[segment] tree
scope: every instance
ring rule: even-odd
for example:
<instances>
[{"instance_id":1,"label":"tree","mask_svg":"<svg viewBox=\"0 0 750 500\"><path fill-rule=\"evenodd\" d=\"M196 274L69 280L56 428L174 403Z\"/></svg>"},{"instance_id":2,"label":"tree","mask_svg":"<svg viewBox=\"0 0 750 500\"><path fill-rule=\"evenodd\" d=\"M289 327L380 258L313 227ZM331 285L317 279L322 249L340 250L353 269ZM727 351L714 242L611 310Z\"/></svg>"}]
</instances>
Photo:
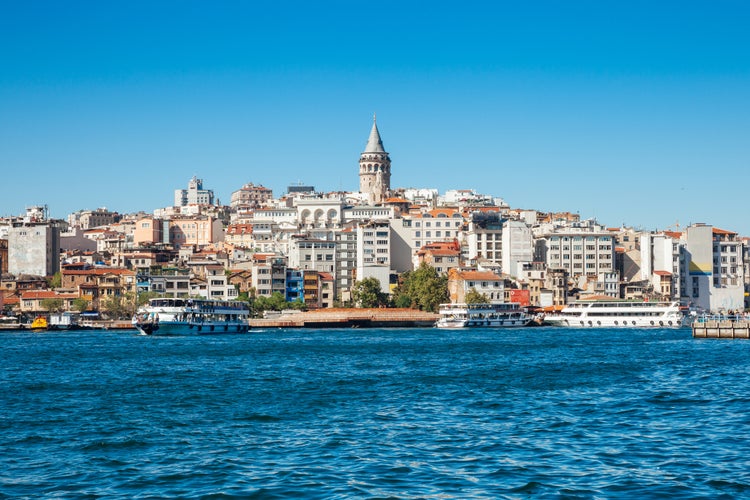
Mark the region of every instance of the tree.
<instances>
[{"instance_id":1,"label":"tree","mask_svg":"<svg viewBox=\"0 0 750 500\"><path fill-rule=\"evenodd\" d=\"M490 301L486 294L481 293L477 292L475 288L471 288L465 295L464 302L468 304L486 303L490 302Z\"/></svg>"},{"instance_id":2,"label":"tree","mask_svg":"<svg viewBox=\"0 0 750 500\"><path fill-rule=\"evenodd\" d=\"M381 291L380 281L373 277L369 277L356 282L352 289L352 298L357 307L364 308L378 307L387 305L389 300L388 295Z\"/></svg>"},{"instance_id":3,"label":"tree","mask_svg":"<svg viewBox=\"0 0 750 500\"><path fill-rule=\"evenodd\" d=\"M148 303L150 299L155 298L162 297L164 294L158 292L150 291L145 291L147 292L142 292L137 295L137 302L136 307L142 306Z\"/></svg>"},{"instance_id":4,"label":"tree","mask_svg":"<svg viewBox=\"0 0 750 500\"><path fill-rule=\"evenodd\" d=\"M409 307L432 312L436 312L440 304L448 301L448 280L447 276L439 274L435 268L423 262L417 270L403 273L399 284L394 293L394 304L398 307Z\"/></svg>"},{"instance_id":5,"label":"tree","mask_svg":"<svg viewBox=\"0 0 750 500\"><path fill-rule=\"evenodd\" d=\"M73 300L72 307L75 310L79 312L83 312L87 310L89 308L90 302L90 301L84 298L80 297Z\"/></svg>"},{"instance_id":6,"label":"tree","mask_svg":"<svg viewBox=\"0 0 750 500\"><path fill-rule=\"evenodd\" d=\"M270 296L258 296L250 301L250 308L254 315L259 316L265 311L269 310L280 311L287 309L291 309L306 310L306 304L303 302L287 302L283 294L277 291Z\"/></svg>"},{"instance_id":7,"label":"tree","mask_svg":"<svg viewBox=\"0 0 750 500\"><path fill-rule=\"evenodd\" d=\"M59 312L63 310L63 306L64 304L62 299L58 298L47 298L41 300L40 305L41 307L49 312Z\"/></svg>"},{"instance_id":8,"label":"tree","mask_svg":"<svg viewBox=\"0 0 750 500\"><path fill-rule=\"evenodd\" d=\"M60 271L58 271L50 278L49 279L49 287L53 289L61 287L62 283L62 276Z\"/></svg>"},{"instance_id":9,"label":"tree","mask_svg":"<svg viewBox=\"0 0 750 500\"><path fill-rule=\"evenodd\" d=\"M129 318L134 312L134 298L130 292L123 295L113 295L102 298L99 303L102 310L105 311L110 318L117 319Z\"/></svg>"}]
</instances>

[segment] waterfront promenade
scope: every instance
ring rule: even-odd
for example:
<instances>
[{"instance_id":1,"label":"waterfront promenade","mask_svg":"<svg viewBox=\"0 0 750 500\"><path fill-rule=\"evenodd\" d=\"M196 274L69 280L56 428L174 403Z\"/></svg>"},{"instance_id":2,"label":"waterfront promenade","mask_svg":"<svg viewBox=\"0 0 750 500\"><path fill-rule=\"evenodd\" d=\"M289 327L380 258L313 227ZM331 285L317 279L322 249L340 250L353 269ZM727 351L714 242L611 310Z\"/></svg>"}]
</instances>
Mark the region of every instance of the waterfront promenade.
<instances>
[{"instance_id":1,"label":"waterfront promenade","mask_svg":"<svg viewBox=\"0 0 750 500\"><path fill-rule=\"evenodd\" d=\"M737 338L750 339L750 318L743 315L733 315L731 316L719 315L698 316L692 324L692 333L694 338Z\"/></svg>"}]
</instances>

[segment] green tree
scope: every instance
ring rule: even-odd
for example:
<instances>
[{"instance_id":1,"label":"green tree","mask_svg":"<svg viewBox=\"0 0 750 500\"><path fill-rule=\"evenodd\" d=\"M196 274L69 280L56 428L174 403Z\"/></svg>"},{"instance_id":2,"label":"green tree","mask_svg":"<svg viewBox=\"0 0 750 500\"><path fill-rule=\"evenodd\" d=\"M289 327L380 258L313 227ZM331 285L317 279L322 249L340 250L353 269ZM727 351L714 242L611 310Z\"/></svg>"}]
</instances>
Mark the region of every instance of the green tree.
<instances>
[{"instance_id":1,"label":"green tree","mask_svg":"<svg viewBox=\"0 0 750 500\"><path fill-rule=\"evenodd\" d=\"M250 301L250 306L251 310L255 316L260 316L265 311L271 310L276 311L281 311L287 309L307 310L306 304L303 302L287 302L283 294L277 291L270 296L258 296Z\"/></svg>"},{"instance_id":2,"label":"green tree","mask_svg":"<svg viewBox=\"0 0 750 500\"><path fill-rule=\"evenodd\" d=\"M47 298L41 300L40 305L41 307L49 312L61 312L63 309L64 303L62 299L58 298Z\"/></svg>"},{"instance_id":3,"label":"green tree","mask_svg":"<svg viewBox=\"0 0 750 500\"><path fill-rule=\"evenodd\" d=\"M394 304L398 307L409 307L432 312L436 312L440 304L448 301L448 280L447 276L439 274L435 268L423 262L417 270L404 272L401 276L400 283L394 292Z\"/></svg>"},{"instance_id":4,"label":"green tree","mask_svg":"<svg viewBox=\"0 0 750 500\"><path fill-rule=\"evenodd\" d=\"M139 307L147 304L150 299L155 298L162 297L164 294L158 292L150 291L140 292L137 296L137 301L136 306Z\"/></svg>"},{"instance_id":5,"label":"green tree","mask_svg":"<svg viewBox=\"0 0 750 500\"><path fill-rule=\"evenodd\" d=\"M60 271L58 271L50 278L49 279L48 284L49 282L49 287L53 289L61 287L62 283L62 276Z\"/></svg>"},{"instance_id":6,"label":"green tree","mask_svg":"<svg viewBox=\"0 0 750 500\"><path fill-rule=\"evenodd\" d=\"M378 307L388 305L389 299L388 294L382 292L379 280L373 277L369 277L356 282L352 289L352 300L357 307L364 308Z\"/></svg>"},{"instance_id":7,"label":"green tree","mask_svg":"<svg viewBox=\"0 0 750 500\"><path fill-rule=\"evenodd\" d=\"M83 312L87 310L89 308L90 302L90 301L84 298L80 297L73 300L72 307L75 310L79 312Z\"/></svg>"},{"instance_id":8,"label":"green tree","mask_svg":"<svg viewBox=\"0 0 750 500\"><path fill-rule=\"evenodd\" d=\"M486 303L490 302L486 294L481 293L477 292L475 288L471 288L465 295L464 302L468 304Z\"/></svg>"},{"instance_id":9,"label":"green tree","mask_svg":"<svg viewBox=\"0 0 750 500\"><path fill-rule=\"evenodd\" d=\"M100 309L113 319L122 319L131 317L135 310L135 297L130 292L123 295L113 295L102 298L99 303Z\"/></svg>"}]
</instances>

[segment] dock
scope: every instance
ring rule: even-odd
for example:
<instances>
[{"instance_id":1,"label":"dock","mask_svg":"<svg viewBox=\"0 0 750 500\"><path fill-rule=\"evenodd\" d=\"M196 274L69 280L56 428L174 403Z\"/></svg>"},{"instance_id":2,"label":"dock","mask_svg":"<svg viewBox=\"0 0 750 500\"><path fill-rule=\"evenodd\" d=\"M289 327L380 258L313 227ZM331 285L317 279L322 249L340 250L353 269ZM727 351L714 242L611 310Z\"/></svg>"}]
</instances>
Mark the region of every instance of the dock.
<instances>
[{"instance_id":1,"label":"dock","mask_svg":"<svg viewBox=\"0 0 750 500\"><path fill-rule=\"evenodd\" d=\"M413 309L397 308L330 308L282 315L276 318L266 319L249 319L250 329L259 328L361 328L390 327L432 327L439 318L438 314Z\"/></svg>"},{"instance_id":2,"label":"dock","mask_svg":"<svg viewBox=\"0 0 750 500\"><path fill-rule=\"evenodd\" d=\"M709 316L697 318L692 324L692 334L694 338L731 338L750 339L750 319L740 316Z\"/></svg>"}]
</instances>

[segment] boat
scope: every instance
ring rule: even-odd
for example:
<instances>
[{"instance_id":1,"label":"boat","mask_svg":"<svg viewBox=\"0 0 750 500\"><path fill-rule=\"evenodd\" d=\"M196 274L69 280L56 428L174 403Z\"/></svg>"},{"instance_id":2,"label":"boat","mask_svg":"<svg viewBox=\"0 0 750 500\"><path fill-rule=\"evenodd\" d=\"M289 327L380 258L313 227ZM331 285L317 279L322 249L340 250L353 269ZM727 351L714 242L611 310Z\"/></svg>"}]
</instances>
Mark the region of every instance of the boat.
<instances>
[{"instance_id":1,"label":"boat","mask_svg":"<svg viewBox=\"0 0 750 500\"><path fill-rule=\"evenodd\" d=\"M47 319L43 316L37 316L31 323L29 328L33 331L37 332L42 331L46 331L48 328L48 324Z\"/></svg>"},{"instance_id":2,"label":"boat","mask_svg":"<svg viewBox=\"0 0 750 500\"><path fill-rule=\"evenodd\" d=\"M14 316L8 316L2 315L0 318L0 331L16 330L20 330L24 329L24 325L20 322L18 318Z\"/></svg>"},{"instance_id":3,"label":"boat","mask_svg":"<svg viewBox=\"0 0 750 500\"><path fill-rule=\"evenodd\" d=\"M238 301L172 298L153 298L133 316L131 323L143 335L184 335L230 333L241 333L249 331L249 308L247 303Z\"/></svg>"},{"instance_id":4,"label":"boat","mask_svg":"<svg viewBox=\"0 0 750 500\"><path fill-rule=\"evenodd\" d=\"M614 327L647 328L681 327L684 323L684 316L679 302L671 302L636 300L618 300L614 299L604 300L581 300L571 303L556 313L544 315L544 324L555 326L578 327Z\"/></svg>"},{"instance_id":5,"label":"boat","mask_svg":"<svg viewBox=\"0 0 750 500\"><path fill-rule=\"evenodd\" d=\"M438 328L501 327L521 327L529 325L534 318L520 307L519 303L475 303L471 304L461 303L448 303L439 305L440 317L434 326Z\"/></svg>"}]
</instances>

